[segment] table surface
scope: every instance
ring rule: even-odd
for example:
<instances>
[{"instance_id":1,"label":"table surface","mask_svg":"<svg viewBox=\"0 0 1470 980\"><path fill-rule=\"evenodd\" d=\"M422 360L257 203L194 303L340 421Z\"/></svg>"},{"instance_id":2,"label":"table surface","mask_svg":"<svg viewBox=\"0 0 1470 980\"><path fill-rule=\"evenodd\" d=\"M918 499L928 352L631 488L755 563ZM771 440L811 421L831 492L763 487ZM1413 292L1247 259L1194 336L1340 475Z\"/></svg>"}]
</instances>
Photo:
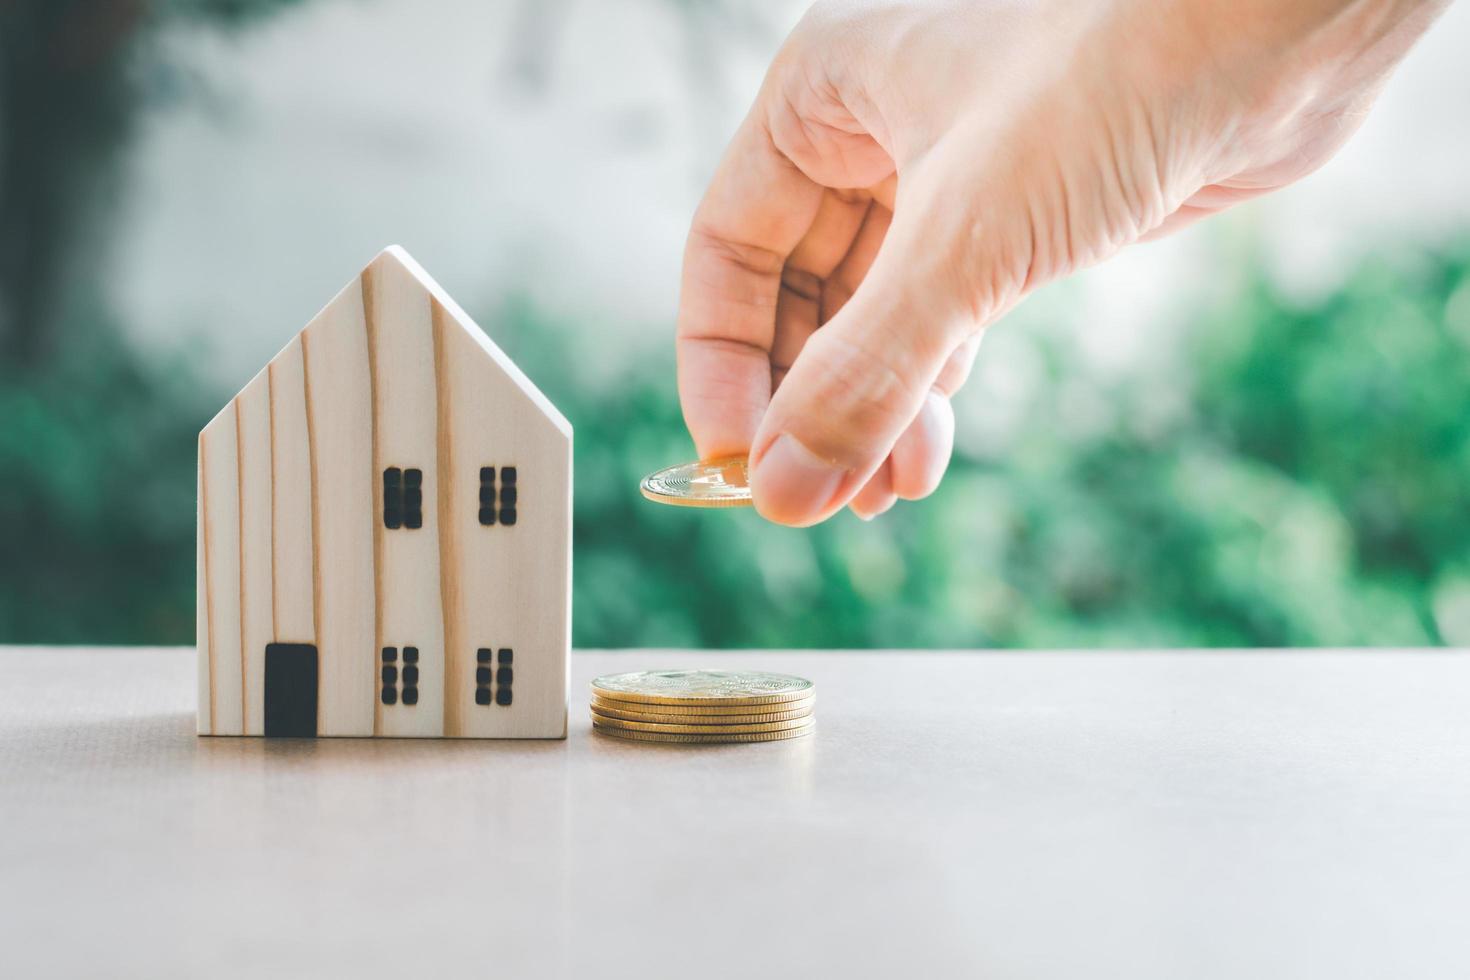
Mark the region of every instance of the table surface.
<instances>
[{"instance_id":1,"label":"table surface","mask_svg":"<svg viewBox=\"0 0 1470 980\"><path fill-rule=\"evenodd\" d=\"M194 657L189 649L0 649L0 974L8 977L645 976L1300 978L1467 977L1470 969L1470 655L1439 652L979 653L704 653L631 651L574 655L570 736L563 742L206 739L194 736ZM762 667L804 674L818 683L817 733L791 742L695 748L619 742L589 732L586 682L597 673L673 665Z\"/></svg>"}]
</instances>

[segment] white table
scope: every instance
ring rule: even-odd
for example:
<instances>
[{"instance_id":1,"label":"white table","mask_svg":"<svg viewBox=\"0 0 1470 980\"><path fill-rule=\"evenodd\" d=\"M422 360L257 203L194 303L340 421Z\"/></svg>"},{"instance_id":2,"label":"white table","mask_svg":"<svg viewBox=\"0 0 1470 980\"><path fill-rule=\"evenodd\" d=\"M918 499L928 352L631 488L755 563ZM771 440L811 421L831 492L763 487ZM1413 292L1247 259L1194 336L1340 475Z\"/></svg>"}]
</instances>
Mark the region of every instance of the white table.
<instances>
[{"instance_id":1,"label":"white table","mask_svg":"<svg viewBox=\"0 0 1470 980\"><path fill-rule=\"evenodd\" d=\"M1461 978L1470 977L1470 655L1431 652L1027 653L592 653L575 655L571 730L566 742L278 741L195 737L193 652L179 649L0 649L0 977L735 977L1318 978ZM597 672L674 665L752 665L804 674L818 682L817 734L794 742L691 748L618 742L589 733L585 682Z\"/></svg>"}]
</instances>

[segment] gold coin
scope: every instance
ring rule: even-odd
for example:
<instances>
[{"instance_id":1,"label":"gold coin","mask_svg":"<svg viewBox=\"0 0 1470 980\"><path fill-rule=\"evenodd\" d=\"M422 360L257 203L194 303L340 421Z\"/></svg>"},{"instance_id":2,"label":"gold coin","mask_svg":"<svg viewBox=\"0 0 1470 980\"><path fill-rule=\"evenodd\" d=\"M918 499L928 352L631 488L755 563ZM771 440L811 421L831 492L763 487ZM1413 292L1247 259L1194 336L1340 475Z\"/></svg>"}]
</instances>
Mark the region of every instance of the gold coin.
<instances>
[{"instance_id":1,"label":"gold coin","mask_svg":"<svg viewBox=\"0 0 1470 980\"><path fill-rule=\"evenodd\" d=\"M592 712L592 722L599 727L646 732L658 732L680 734L739 734L784 731L810 727L815 721L809 717L783 721L743 724L685 724L651 723L613 718Z\"/></svg>"},{"instance_id":2,"label":"gold coin","mask_svg":"<svg viewBox=\"0 0 1470 980\"><path fill-rule=\"evenodd\" d=\"M600 734L617 738L639 741L691 744L711 744L773 741L800 737L808 734L814 730L814 724L797 729L770 732L712 735L697 735L639 731L611 728L595 723L592 728Z\"/></svg>"},{"instance_id":3,"label":"gold coin","mask_svg":"<svg viewBox=\"0 0 1470 980\"><path fill-rule=\"evenodd\" d=\"M810 717L813 709L811 702L801 702L801 707L789 708L794 702L788 702L773 706L784 710L759 713L748 713L759 711L762 706L737 707L728 713L687 713L699 709L687 709L686 713L675 713L663 711L643 711L645 707L663 708L669 706L646 706L631 702L604 702L594 698L590 704L591 712L595 715L632 721L664 724L704 725L768 723ZM682 709L686 706L671 706Z\"/></svg>"},{"instance_id":4,"label":"gold coin","mask_svg":"<svg viewBox=\"0 0 1470 980\"><path fill-rule=\"evenodd\" d=\"M641 492L649 500L670 505L709 508L750 506L752 502L746 457L741 456L686 463L666 468L644 478L640 485Z\"/></svg>"},{"instance_id":5,"label":"gold coin","mask_svg":"<svg viewBox=\"0 0 1470 980\"><path fill-rule=\"evenodd\" d=\"M594 691L589 703L600 710L605 707L645 714L678 716L683 715L730 715L763 714L809 710L814 707L816 699L812 696L781 702L754 705L714 703L704 704L665 704L613 699Z\"/></svg>"},{"instance_id":6,"label":"gold coin","mask_svg":"<svg viewBox=\"0 0 1470 980\"><path fill-rule=\"evenodd\" d=\"M792 712L812 709L816 701L815 697L806 697L787 701L762 704L730 704L719 702L704 704L666 704L610 698L594 692L588 703L600 709L604 707L660 716L769 714L779 712Z\"/></svg>"},{"instance_id":7,"label":"gold coin","mask_svg":"<svg viewBox=\"0 0 1470 980\"><path fill-rule=\"evenodd\" d=\"M661 670L636 672L598 677L591 682L594 695L603 700L624 701L655 704L740 706L772 704L808 699L814 695L814 686L811 681L791 675L754 671L688 670Z\"/></svg>"}]
</instances>

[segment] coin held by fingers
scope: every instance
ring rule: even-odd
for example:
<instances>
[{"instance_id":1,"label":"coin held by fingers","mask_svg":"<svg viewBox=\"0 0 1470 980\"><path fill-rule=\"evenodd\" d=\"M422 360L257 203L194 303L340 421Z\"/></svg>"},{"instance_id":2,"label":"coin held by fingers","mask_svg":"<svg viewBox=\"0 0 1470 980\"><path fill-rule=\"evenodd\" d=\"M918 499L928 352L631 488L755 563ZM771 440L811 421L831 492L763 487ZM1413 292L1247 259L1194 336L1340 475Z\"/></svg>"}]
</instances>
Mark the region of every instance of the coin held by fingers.
<instances>
[{"instance_id":1,"label":"coin held by fingers","mask_svg":"<svg viewBox=\"0 0 1470 980\"><path fill-rule=\"evenodd\" d=\"M647 499L668 505L705 508L743 507L752 505L747 458L742 455L681 464L658 471L644 478L639 488Z\"/></svg>"}]
</instances>

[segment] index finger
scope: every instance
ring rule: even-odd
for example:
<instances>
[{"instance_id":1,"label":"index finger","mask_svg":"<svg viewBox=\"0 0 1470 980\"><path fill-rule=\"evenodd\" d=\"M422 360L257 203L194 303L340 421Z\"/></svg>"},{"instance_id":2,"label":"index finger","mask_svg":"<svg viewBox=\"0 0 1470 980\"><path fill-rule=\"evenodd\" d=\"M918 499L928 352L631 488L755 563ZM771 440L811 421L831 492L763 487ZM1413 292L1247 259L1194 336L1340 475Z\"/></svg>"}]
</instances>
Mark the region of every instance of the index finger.
<instances>
[{"instance_id":1,"label":"index finger","mask_svg":"<svg viewBox=\"0 0 1470 980\"><path fill-rule=\"evenodd\" d=\"M679 393L685 420L701 458L746 453L771 396L771 354L783 264L812 223L822 199L822 190L775 148L759 103L740 127L726 151L694 217L684 256L676 339Z\"/></svg>"}]
</instances>

